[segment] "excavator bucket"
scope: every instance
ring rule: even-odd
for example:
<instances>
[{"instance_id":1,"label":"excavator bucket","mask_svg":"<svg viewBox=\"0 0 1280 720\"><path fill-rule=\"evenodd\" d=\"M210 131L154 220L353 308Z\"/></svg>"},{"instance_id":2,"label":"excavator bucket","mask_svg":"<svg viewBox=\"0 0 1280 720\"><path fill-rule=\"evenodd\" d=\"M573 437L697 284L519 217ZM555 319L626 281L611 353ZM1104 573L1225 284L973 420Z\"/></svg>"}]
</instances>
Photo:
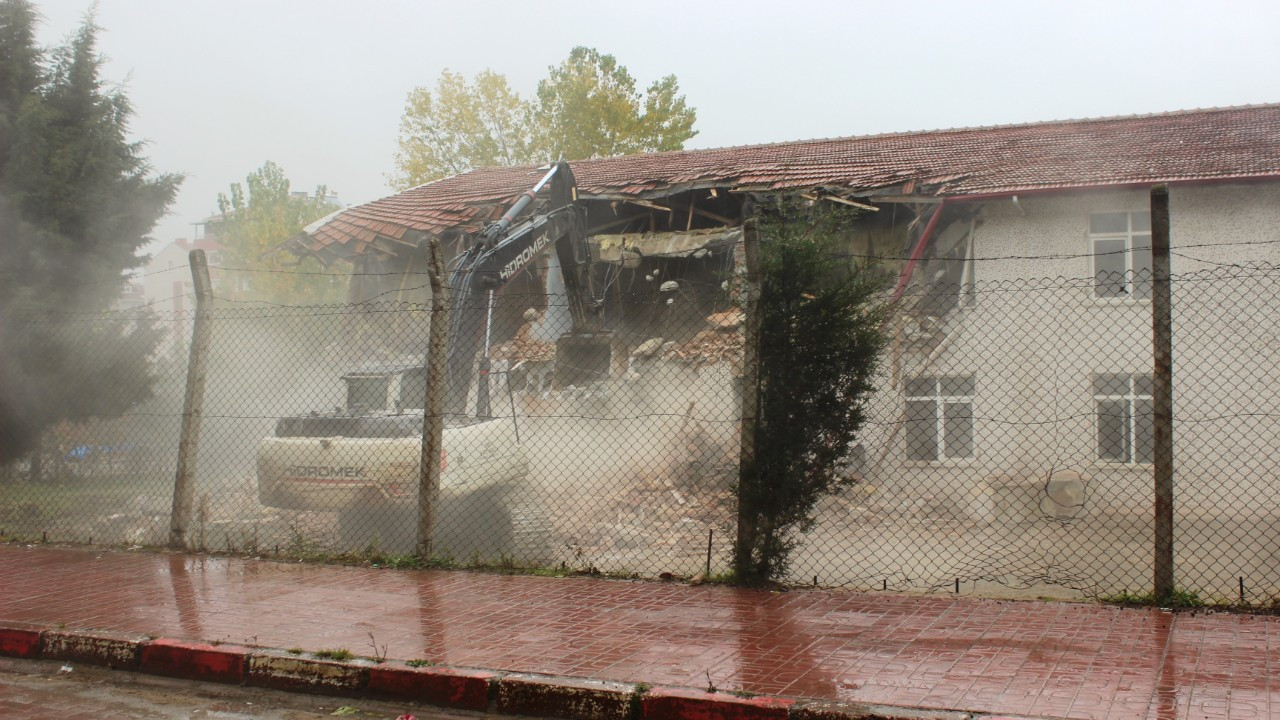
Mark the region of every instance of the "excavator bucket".
<instances>
[{"instance_id":1,"label":"excavator bucket","mask_svg":"<svg viewBox=\"0 0 1280 720\"><path fill-rule=\"evenodd\" d=\"M571 386L580 387L608 378L613 374L613 364L619 359L625 359L625 353L615 353L616 340L612 332L603 331L592 333L570 333L557 338L555 369L553 380L554 388L561 389Z\"/></svg>"}]
</instances>

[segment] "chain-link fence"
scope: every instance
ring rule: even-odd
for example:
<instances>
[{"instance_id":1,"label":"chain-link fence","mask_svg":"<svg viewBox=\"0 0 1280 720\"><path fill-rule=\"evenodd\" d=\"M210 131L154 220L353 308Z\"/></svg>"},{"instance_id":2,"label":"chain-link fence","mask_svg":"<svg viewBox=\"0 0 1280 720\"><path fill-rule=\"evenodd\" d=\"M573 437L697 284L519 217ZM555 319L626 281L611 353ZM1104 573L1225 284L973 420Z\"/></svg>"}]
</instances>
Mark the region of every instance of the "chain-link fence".
<instances>
[{"instance_id":1,"label":"chain-link fence","mask_svg":"<svg viewBox=\"0 0 1280 720\"><path fill-rule=\"evenodd\" d=\"M1116 278L1015 279L909 288L895 308L868 427L850 453L850 489L824 500L791 561L792 582L880 589L1104 595L1151 592L1154 526L1152 329L1146 268ZM571 327L559 297L542 293L502 295L479 328L488 345L471 365L465 409L446 418L432 549L439 559L462 565L547 567L651 577L728 571L737 510L734 498L742 404L742 317L726 284L659 283L650 288L607 287L606 334L586 348L557 342ZM430 305L397 302L305 307L220 300L208 312L210 336L188 543L192 548L258 554L411 553L416 547ZM1280 266L1260 265L1184 269L1175 264L1172 278L1176 583L1208 599L1260 601L1280 594L1280 485L1273 465L1278 435ZM153 398L118 417L86 417L46 431L36 478L30 460L8 465L0 482L0 528L7 536L100 544L163 544L168 540L192 314L169 318L169 337L153 361L159 377ZM28 319L61 327L120 320L119 314Z\"/></svg>"},{"instance_id":2,"label":"chain-link fence","mask_svg":"<svg viewBox=\"0 0 1280 720\"><path fill-rule=\"evenodd\" d=\"M1152 306L1145 298L1102 298L1095 278L989 282L961 288L920 288L905 296L884 361L872 422L857 450L858 481L850 492L829 499L799 556L795 575L872 588L1011 588L1051 594L1056 587L1090 596L1151 592L1154 528ZM1175 508L1176 583L1204 598L1234 601L1274 597L1280 587L1280 499L1274 464L1278 429L1275 315L1280 267L1221 267L1173 277ZM941 302L946 313L930 312Z\"/></svg>"}]
</instances>

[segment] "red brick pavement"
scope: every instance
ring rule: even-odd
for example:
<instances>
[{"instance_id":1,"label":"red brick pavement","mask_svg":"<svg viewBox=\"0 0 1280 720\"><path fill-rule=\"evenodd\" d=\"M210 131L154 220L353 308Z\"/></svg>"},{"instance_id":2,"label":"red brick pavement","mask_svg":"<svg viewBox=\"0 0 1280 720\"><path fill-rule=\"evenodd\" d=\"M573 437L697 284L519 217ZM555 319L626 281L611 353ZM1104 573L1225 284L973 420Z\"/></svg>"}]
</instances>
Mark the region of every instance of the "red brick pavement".
<instances>
[{"instance_id":1,"label":"red brick pavement","mask_svg":"<svg viewBox=\"0 0 1280 720\"><path fill-rule=\"evenodd\" d=\"M1095 719L1280 718L1280 618L1229 614L1182 614L1081 604L1000 601L837 591L767 592L708 586L437 571L400 571L281 563L255 560L0 545L0 620L312 651L342 647L356 654L427 660L447 665L700 688L808 698L1041 717Z\"/></svg>"}]
</instances>

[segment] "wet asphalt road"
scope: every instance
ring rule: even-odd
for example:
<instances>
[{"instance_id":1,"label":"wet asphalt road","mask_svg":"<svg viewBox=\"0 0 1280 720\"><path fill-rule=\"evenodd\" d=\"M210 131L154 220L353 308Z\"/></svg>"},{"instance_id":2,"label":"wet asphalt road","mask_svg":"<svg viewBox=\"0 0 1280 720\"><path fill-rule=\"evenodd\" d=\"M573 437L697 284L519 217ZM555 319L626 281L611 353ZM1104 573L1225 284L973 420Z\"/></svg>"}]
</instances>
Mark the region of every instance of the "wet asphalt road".
<instances>
[{"instance_id":1,"label":"wet asphalt road","mask_svg":"<svg viewBox=\"0 0 1280 720\"><path fill-rule=\"evenodd\" d=\"M421 720L475 720L483 715L398 704L305 695L181 680L46 661L29 661L0 658L0 718L7 720L311 720L341 718L356 720L393 720L406 712Z\"/></svg>"}]
</instances>

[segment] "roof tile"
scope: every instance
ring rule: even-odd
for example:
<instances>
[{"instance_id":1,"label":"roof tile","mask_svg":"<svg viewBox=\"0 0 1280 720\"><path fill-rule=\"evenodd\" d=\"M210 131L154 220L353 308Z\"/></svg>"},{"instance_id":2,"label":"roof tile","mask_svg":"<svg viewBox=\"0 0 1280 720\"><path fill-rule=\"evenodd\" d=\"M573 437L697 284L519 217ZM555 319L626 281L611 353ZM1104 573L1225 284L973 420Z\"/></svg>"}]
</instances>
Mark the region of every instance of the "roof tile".
<instances>
[{"instance_id":1,"label":"roof tile","mask_svg":"<svg viewBox=\"0 0 1280 720\"><path fill-rule=\"evenodd\" d=\"M906 183L909 192L946 196L1217 179L1280 178L1280 103L1147 115L903 133L637 155L573 162L581 198L659 194L675 185L693 183L790 189L839 186L863 193ZM494 207L508 205L543 173L533 166L483 168L423 185L344 211L316 232L325 244L339 242L356 255L368 249L376 233L399 239L408 226L434 234L449 228L474 224L493 215Z\"/></svg>"}]
</instances>

